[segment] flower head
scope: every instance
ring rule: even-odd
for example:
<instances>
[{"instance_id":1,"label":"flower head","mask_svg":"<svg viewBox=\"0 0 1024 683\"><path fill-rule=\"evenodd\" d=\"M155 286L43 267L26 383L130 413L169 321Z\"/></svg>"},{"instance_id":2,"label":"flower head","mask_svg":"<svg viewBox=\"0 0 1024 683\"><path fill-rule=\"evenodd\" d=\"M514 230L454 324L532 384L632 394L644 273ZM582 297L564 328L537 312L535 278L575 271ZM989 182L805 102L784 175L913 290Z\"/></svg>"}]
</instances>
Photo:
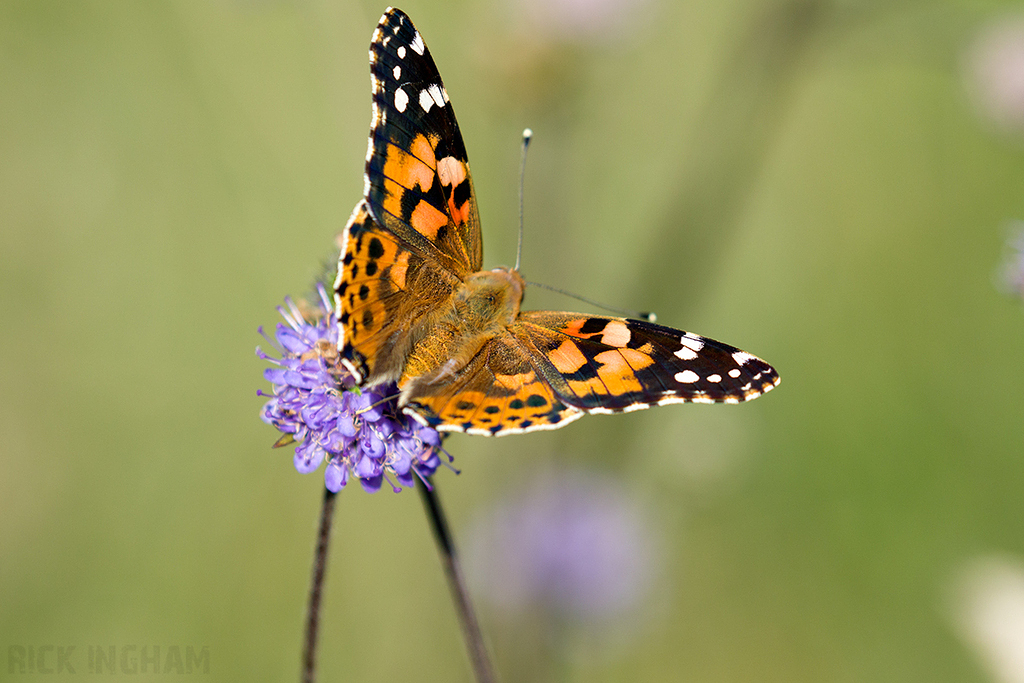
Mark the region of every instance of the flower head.
<instances>
[{"instance_id":1,"label":"flower head","mask_svg":"<svg viewBox=\"0 0 1024 683\"><path fill-rule=\"evenodd\" d=\"M261 418L284 434L274 446L284 446L296 442L294 465L300 473L312 473L326 459L325 486L336 493L354 476L366 491L377 492L386 478L397 493L404 486L412 486L417 476L425 481L441 463L438 453L441 439L437 431L422 425L398 409L393 397L398 393L393 383L366 389L355 388L353 376L343 365L339 354L337 320L324 287L319 286L319 305L305 309L286 298L287 308L277 308L288 324L278 323L273 340L265 336L277 349L281 358L273 358L257 347L257 356L276 365L264 371L264 377L273 384L273 394L257 393L269 397L261 412Z\"/></svg>"},{"instance_id":2,"label":"flower head","mask_svg":"<svg viewBox=\"0 0 1024 683\"><path fill-rule=\"evenodd\" d=\"M659 572L658 539L645 512L615 480L595 473L570 471L538 478L529 488L499 503L481 518L468 539L467 572L480 587L480 594L506 614L535 613L550 621L596 628L603 623L620 622L641 607Z\"/></svg>"}]
</instances>

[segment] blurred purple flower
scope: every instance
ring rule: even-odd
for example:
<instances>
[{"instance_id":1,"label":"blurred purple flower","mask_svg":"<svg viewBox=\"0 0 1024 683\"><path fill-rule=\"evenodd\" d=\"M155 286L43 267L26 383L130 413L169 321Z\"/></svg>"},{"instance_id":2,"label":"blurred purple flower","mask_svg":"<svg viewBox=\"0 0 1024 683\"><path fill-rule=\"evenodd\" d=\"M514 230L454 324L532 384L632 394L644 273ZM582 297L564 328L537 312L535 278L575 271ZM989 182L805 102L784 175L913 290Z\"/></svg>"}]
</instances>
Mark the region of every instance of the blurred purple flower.
<instances>
[{"instance_id":1,"label":"blurred purple flower","mask_svg":"<svg viewBox=\"0 0 1024 683\"><path fill-rule=\"evenodd\" d=\"M273 384L273 393L261 411L261 419L285 434L274 446L299 442L295 449L294 462L296 469L303 474L314 472L326 458L325 486L336 493L354 476L367 492L377 492L386 479L397 493L404 486L413 486L416 476L424 480L433 474L441 463L438 453L440 434L397 409L395 400L384 401L398 392L393 384L366 389L355 388L351 374L344 368L339 355L337 321L325 289L321 285L318 289L321 301L305 314L291 299L285 299L289 308L277 307L287 324L278 323L273 340L263 335L278 351L280 359L273 358L257 347L257 356L277 366L264 370L264 377ZM258 395L269 396L259 390Z\"/></svg>"},{"instance_id":2,"label":"blurred purple flower","mask_svg":"<svg viewBox=\"0 0 1024 683\"><path fill-rule=\"evenodd\" d=\"M969 87L980 111L988 120L1000 128L1009 132L1024 133L1024 16L1017 15L1004 18L988 25L980 31L968 50L967 61Z\"/></svg>"},{"instance_id":3,"label":"blurred purple flower","mask_svg":"<svg viewBox=\"0 0 1024 683\"><path fill-rule=\"evenodd\" d=\"M643 604L658 573L659 555L651 523L615 480L594 474L577 472L539 481L514 498L501 502L480 519L470 538L467 566L471 579L478 585L480 595L503 611L514 614L533 612L560 624L595 625L620 621Z\"/></svg>"},{"instance_id":4,"label":"blurred purple flower","mask_svg":"<svg viewBox=\"0 0 1024 683\"><path fill-rule=\"evenodd\" d=\"M513 4L517 14L522 14L529 21L534 38L540 35L556 40L586 42L615 40L640 27L649 16L649 0L515 0Z\"/></svg>"}]
</instances>

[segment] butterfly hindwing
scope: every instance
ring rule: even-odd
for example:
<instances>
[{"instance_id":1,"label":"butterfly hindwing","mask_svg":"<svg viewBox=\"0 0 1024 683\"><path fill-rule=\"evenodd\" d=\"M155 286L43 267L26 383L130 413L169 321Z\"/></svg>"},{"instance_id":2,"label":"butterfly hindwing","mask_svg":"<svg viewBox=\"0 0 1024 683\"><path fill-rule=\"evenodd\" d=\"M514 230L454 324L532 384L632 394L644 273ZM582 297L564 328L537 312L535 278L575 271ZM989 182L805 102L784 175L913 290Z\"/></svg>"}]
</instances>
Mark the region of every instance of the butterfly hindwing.
<instances>
[{"instance_id":1,"label":"butterfly hindwing","mask_svg":"<svg viewBox=\"0 0 1024 683\"><path fill-rule=\"evenodd\" d=\"M638 320L543 311L523 311L517 324L558 375L553 381L560 398L566 403L589 413L624 412L661 404L680 402L718 402L737 403L754 398L773 388L778 383L778 374L767 363L732 346L690 333Z\"/></svg>"},{"instance_id":2,"label":"butterfly hindwing","mask_svg":"<svg viewBox=\"0 0 1024 683\"><path fill-rule=\"evenodd\" d=\"M490 436L557 428L584 415L584 411L565 404L536 366L529 350L509 333L490 339L453 380L440 384L418 386L410 402L413 413L441 431L459 431Z\"/></svg>"},{"instance_id":3,"label":"butterfly hindwing","mask_svg":"<svg viewBox=\"0 0 1024 683\"><path fill-rule=\"evenodd\" d=\"M442 305L458 282L457 278L423 258L421 253L375 222L362 201L356 208L344 232L338 277L335 284L340 329L341 355L358 381L369 380L373 382L398 379L405 361L409 339L416 321Z\"/></svg>"},{"instance_id":4,"label":"butterfly hindwing","mask_svg":"<svg viewBox=\"0 0 1024 683\"><path fill-rule=\"evenodd\" d=\"M697 335L643 321L544 311L523 311L506 335L490 340L462 371L447 382L419 387L410 404L437 430L500 435L560 427L585 414L625 412L675 402L737 403L752 399L772 389L778 382L778 374L765 362L732 346Z\"/></svg>"},{"instance_id":5,"label":"butterfly hindwing","mask_svg":"<svg viewBox=\"0 0 1024 683\"><path fill-rule=\"evenodd\" d=\"M482 241L479 219L465 147L448 95L429 51L408 16L393 7L382 16L370 46L371 79L373 108L366 169L366 197L370 211L381 224L409 243L427 252L435 252L435 260L459 276L479 270L482 262Z\"/></svg>"}]
</instances>

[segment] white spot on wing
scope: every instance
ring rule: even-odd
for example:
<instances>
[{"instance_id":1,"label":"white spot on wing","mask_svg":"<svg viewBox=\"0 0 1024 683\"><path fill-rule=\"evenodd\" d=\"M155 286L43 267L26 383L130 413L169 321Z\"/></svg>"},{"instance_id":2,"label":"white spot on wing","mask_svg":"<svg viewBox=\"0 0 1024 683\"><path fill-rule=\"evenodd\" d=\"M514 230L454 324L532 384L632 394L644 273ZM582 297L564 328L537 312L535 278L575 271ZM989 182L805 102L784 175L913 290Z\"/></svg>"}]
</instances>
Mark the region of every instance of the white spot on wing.
<instances>
[{"instance_id":1,"label":"white spot on wing","mask_svg":"<svg viewBox=\"0 0 1024 683\"><path fill-rule=\"evenodd\" d=\"M437 105L439 107L443 108L446 101L438 84L432 84L427 89L427 91Z\"/></svg>"},{"instance_id":2,"label":"white spot on wing","mask_svg":"<svg viewBox=\"0 0 1024 683\"><path fill-rule=\"evenodd\" d=\"M425 89L420 91L418 101L420 106L424 112L429 112L432 106L436 103L427 90Z\"/></svg>"},{"instance_id":3,"label":"white spot on wing","mask_svg":"<svg viewBox=\"0 0 1024 683\"><path fill-rule=\"evenodd\" d=\"M684 370L684 371L676 373L674 377L677 382L686 384L693 383L699 380L699 376L694 372L690 370Z\"/></svg>"},{"instance_id":4,"label":"white spot on wing","mask_svg":"<svg viewBox=\"0 0 1024 683\"><path fill-rule=\"evenodd\" d=\"M706 377L708 382L717 383L721 381L722 379L721 375L717 374L711 374Z\"/></svg>"},{"instance_id":5,"label":"white spot on wing","mask_svg":"<svg viewBox=\"0 0 1024 683\"><path fill-rule=\"evenodd\" d=\"M673 354L683 360L695 360L698 356L697 352L690 348L685 346L683 346Z\"/></svg>"},{"instance_id":6,"label":"white spot on wing","mask_svg":"<svg viewBox=\"0 0 1024 683\"><path fill-rule=\"evenodd\" d=\"M401 77L401 67L400 65L396 65L393 69L393 76L395 80L399 80Z\"/></svg>"},{"instance_id":7,"label":"white spot on wing","mask_svg":"<svg viewBox=\"0 0 1024 683\"><path fill-rule=\"evenodd\" d=\"M399 46L397 50L398 57L401 59L404 59L406 55L406 50L404 46Z\"/></svg>"},{"instance_id":8,"label":"white spot on wing","mask_svg":"<svg viewBox=\"0 0 1024 683\"><path fill-rule=\"evenodd\" d=\"M685 347L689 348L695 352L699 352L703 349L704 343L701 339L693 337L687 332L680 340L681 344Z\"/></svg>"},{"instance_id":9,"label":"white spot on wing","mask_svg":"<svg viewBox=\"0 0 1024 683\"><path fill-rule=\"evenodd\" d=\"M728 372L729 376L733 378L737 378L740 376L741 372L737 367L733 369Z\"/></svg>"},{"instance_id":10,"label":"white spot on wing","mask_svg":"<svg viewBox=\"0 0 1024 683\"><path fill-rule=\"evenodd\" d=\"M755 357L743 351L737 351L732 354L732 356L735 362L739 365L743 365L750 361L755 359Z\"/></svg>"},{"instance_id":11,"label":"white spot on wing","mask_svg":"<svg viewBox=\"0 0 1024 683\"><path fill-rule=\"evenodd\" d=\"M425 45L418 31L417 31L414 36L413 40L411 42L410 47L418 54L422 56L425 51Z\"/></svg>"},{"instance_id":12,"label":"white spot on wing","mask_svg":"<svg viewBox=\"0 0 1024 683\"><path fill-rule=\"evenodd\" d=\"M401 87L395 92L394 101L396 109L400 112L404 112L408 104L408 96Z\"/></svg>"}]
</instances>

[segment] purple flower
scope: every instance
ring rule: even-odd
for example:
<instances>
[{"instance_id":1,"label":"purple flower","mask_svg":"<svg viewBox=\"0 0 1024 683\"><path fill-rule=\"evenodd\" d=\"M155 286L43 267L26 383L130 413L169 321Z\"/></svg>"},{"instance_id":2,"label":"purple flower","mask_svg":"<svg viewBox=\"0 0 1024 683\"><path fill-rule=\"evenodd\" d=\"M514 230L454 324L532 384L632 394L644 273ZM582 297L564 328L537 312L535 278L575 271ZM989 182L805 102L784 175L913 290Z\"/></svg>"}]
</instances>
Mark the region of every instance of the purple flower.
<instances>
[{"instance_id":1,"label":"purple flower","mask_svg":"<svg viewBox=\"0 0 1024 683\"><path fill-rule=\"evenodd\" d=\"M609 42L629 34L637 28L643 26L649 15L649 0L513 0L514 10L517 15L524 15L530 23L532 36L571 42L592 44L596 41Z\"/></svg>"},{"instance_id":2,"label":"purple flower","mask_svg":"<svg viewBox=\"0 0 1024 683\"><path fill-rule=\"evenodd\" d=\"M287 308L277 308L287 324L278 323L273 340L263 334L281 356L274 359L257 347L257 356L276 365L264 371L264 377L273 384L273 395L258 391L258 395L270 397L261 412L261 418L284 434L274 446L284 446L296 442L294 466L302 474L313 472L326 460L325 486L336 493L354 476L366 491L377 492L386 479L396 492L432 475L441 463L438 453L440 442L439 434L398 409L394 397L399 392L393 383L367 389L355 387L352 375L343 365L338 350L338 326L327 294L322 285L317 288L321 299L317 306L303 308L286 298Z\"/></svg>"},{"instance_id":3,"label":"purple flower","mask_svg":"<svg viewBox=\"0 0 1024 683\"><path fill-rule=\"evenodd\" d=\"M571 472L538 480L524 491L498 504L479 519L468 539L466 559L468 575L478 589L478 593L507 617L537 619L547 632L573 628L576 635L607 643L608 636L622 636L633 630L659 573L660 554L654 522L614 479L587 472Z\"/></svg>"}]
</instances>

